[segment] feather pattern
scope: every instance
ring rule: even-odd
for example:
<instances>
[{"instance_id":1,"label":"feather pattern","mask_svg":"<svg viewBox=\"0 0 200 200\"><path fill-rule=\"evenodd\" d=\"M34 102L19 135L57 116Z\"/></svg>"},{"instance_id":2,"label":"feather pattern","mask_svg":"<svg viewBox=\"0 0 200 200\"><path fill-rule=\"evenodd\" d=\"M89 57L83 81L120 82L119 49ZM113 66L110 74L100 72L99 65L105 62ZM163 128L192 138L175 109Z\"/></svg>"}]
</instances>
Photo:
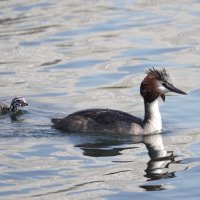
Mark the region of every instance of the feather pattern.
<instances>
[{"instance_id":1,"label":"feather pattern","mask_svg":"<svg viewBox=\"0 0 200 200\"><path fill-rule=\"evenodd\" d=\"M146 71L147 76L146 76L141 84L140 91L140 93L145 100L146 102L150 103L152 102L160 96L161 96L164 102L165 99L165 94L163 94L159 91L158 82L163 83L167 86L167 84L171 83L171 81L170 77L165 68L161 69L157 69L153 67L154 68L148 68Z\"/></svg>"},{"instance_id":2,"label":"feather pattern","mask_svg":"<svg viewBox=\"0 0 200 200\"><path fill-rule=\"evenodd\" d=\"M153 68L149 68L146 70L146 74L149 76L153 76L158 80L165 82L171 82L170 77L165 68L159 69L152 67Z\"/></svg>"},{"instance_id":3,"label":"feather pattern","mask_svg":"<svg viewBox=\"0 0 200 200\"><path fill-rule=\"evenodd\" d=\"M160 97L165 101L165 94L170 91L181 94L186 94L186 93L174 87L172 83L169 75L165 69L157 69L153 67L146 70L146 76L142 82L140 88L140 93L144 100L145 111L144 120L141 119L124 112L118 110L104 109L91 109L79 111L71 114L64 118L60 119L52 119L53 127L59 130L70 133L74 132L79 133L95 133L93 132L102 133L127 133L135 135L140 134L144 134L157 133L161 131L162 127L162 123L161 116L159 110L159 103L158 98Z\"/></svg>"}]
</instances>

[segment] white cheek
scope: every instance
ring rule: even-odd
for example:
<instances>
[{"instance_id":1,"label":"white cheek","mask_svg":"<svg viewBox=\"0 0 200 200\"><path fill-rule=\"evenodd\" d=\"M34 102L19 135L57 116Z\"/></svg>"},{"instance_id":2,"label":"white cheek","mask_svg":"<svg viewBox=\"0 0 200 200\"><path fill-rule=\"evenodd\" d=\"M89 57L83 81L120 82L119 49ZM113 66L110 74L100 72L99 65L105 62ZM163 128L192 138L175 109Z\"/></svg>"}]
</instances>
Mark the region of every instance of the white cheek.
<instances>
[{"instance_id":1,"label":"white cheek","mask_svg":"<svg viewBox=\"0 0 200 200\"><path fill-rule=\"evenodd\" d=\"M166 93L170 91L165 87L163 85L159 85L159 87L158 88L161 93Z\"/></svg>"}]
</instances>

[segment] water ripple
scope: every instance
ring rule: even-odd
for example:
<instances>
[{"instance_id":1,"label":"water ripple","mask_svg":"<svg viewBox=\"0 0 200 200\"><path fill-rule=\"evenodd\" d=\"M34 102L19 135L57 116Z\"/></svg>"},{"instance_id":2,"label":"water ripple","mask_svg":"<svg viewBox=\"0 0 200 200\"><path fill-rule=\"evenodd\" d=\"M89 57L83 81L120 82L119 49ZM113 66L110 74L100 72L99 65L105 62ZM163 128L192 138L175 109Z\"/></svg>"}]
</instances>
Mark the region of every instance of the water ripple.
<instances>
[{"instance_id":1,"label":"water ripple","mask_svg":"<svg viewBox=\"0 0 200 200\"><path fill-rule=\"evenodd\" d=\"M139 199L155 199L163 193L166 199L193 199L199 196L198 182L200 157L199 152L200 137L199 124L199 106L200 86L199 49L200 34L199 15L200 5L198 1L193 0L188 3L181 1L142 0L138 1L131 0L121 1L95 1L91 0L57 1L35 0L17 2L16 0L8 1L1 0L0 5L0 42L0 92L3 99L8 99L12 96L20 95L25 97L29 103L28 107L22 110L21 114L16 116L6 115L0 115L0 199L109 199L131 199L135 197ZM94 107L103 108L111 108L124 111L143 118L143 101L139 92L140 84L144 77L144 71L149 67L166 67L172 77L173 82L177 87L187 91L188 95L182 96L174 95L166 96L166 102L162 105L161 110L163 121L163 131L160 135L142 136L133 136L90 134L65 134L55 130L51 126L51 117L63 117L77 110Z\"/></svg>"}]
</instances>

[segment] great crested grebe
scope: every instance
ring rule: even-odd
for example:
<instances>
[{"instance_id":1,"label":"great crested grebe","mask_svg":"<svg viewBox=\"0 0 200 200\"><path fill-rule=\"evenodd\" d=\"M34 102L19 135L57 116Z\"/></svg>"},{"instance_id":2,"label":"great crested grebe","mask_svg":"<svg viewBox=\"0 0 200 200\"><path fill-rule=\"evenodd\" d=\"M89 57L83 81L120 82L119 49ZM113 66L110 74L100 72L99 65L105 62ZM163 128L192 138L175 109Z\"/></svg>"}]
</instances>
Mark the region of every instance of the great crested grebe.
<instances>
[{"instance_id":1,"label":"great crested grebe","mask_svg":"<svg viewBox=\"0 0 200 200\"><path fill-rule=\"evenodd\" d=\"M21 107L28 106L28 104L25 99L25 98L18 96L19 97L15 97L11 102L10 106L6 105L8 104L0 103L0 114L15 113L18 111L18 107Z\"/></svg>"},{"instance_id":2,"label":"great crested grebe","mask_svg":"<svg viewBox=\"0 0 200 200\"><path fill-rule=\"evenodd\" d=\"M69 133L123 133L136 135L140 134L144 134L159 133L162 128L162 123L161 116L159 110L158 99L160 96L164 102L165 100L165 94L169 92L173 92L181 94L186 94L186 93L176 88L172 83L169 75L165 69L161 69L149 68L146 72L147 75L142 82L140 88L140 93L144 100L144 105L145 111L144 116L144 120L121 111L108 109L89 109L80 111L73 113L62 119L52 119L53 127L59 130Z\"/></svg>"}]
</instances>

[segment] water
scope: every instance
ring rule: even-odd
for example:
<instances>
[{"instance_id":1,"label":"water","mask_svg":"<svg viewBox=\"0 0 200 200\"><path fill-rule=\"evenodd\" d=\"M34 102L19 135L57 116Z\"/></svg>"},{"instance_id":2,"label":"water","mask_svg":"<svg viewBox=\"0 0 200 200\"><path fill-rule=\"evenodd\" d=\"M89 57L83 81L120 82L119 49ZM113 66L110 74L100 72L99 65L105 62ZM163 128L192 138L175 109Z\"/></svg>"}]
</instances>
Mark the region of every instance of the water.
<instances>
[{"instance_id":1,"label":"water","mask_svg":"<svg viewBox=\"0 0 200 200\"><path fill-rule=\"evenodd\" d=\"M199 104L200 92L199 63L200 43L200 27L199 23L200 7L200 1L148 1L144 0L108 1L72 1L34 0L24 1L11 0L0 2L0 86L1 100L8 103L16 95L24 96L31 105L23 110L23 115L13 118L8 115L0 116L1 125L0 130L0 199L104 199L111 200L139 198L144 199L199 199L200 151L200 108ZM163 119L163 131L160 135L149 137L138 137L107 135L72 134L67 135L52 129L50 119L54 117L63 117L70 113L81 109L97 107L119 109L143 117L143 105L139 93L139 85L144 76L144 70L151 66L159 66L167 68L172 77L174 84L179 88L187 92L188 96L176 95L166 96L166 103L160 105Z\"/></svg>"}]
</instances>

